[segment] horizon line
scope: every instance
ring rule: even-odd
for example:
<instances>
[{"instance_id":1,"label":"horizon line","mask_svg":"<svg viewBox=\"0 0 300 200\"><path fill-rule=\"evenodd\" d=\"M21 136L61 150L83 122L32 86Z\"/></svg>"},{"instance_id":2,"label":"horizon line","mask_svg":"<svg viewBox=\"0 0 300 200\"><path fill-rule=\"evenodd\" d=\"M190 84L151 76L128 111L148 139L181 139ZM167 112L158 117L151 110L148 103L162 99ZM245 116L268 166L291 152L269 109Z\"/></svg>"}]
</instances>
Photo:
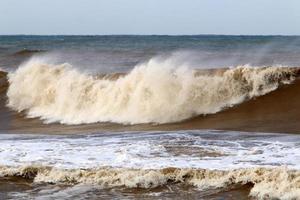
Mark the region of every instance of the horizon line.
<instances>
[{"instance_id":1,"label":"horizon line","mask_svg":"<svg viewBox=\"0 0 300 200\"><path fill-rule=\"evenodd\" d=\"M300 33L299 35L295 34L0 34L0 36L167 36L171 37L186 36L268 36L294 37L300 36Z\"/></svg>"}]
</instances>

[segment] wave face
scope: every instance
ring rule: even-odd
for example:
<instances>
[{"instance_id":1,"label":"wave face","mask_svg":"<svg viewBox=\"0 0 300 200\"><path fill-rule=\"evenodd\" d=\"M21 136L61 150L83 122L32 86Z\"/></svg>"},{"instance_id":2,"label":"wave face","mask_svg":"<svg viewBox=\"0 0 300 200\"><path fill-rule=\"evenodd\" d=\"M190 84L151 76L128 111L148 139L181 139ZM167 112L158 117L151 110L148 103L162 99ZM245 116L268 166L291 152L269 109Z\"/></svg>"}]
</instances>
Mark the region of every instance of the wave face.
<instances>
[{"instance_id":1,"label":"wave face","mask_svg":"<svg viewBox=\"0 0 300 200\"><path fill-rule=\"evenodd\" d=\"M5 71L0 68L0 93L3 93L1 92L6 91L7 87L8 87L6 78L7 74Z\"/></svg>"},{"instance_id":2,"label":"wave face","mask_svg":"<svg viewBox=\"0 0 300 200\"><path fill-rule=\"evenodd\" d=\"M47 122L58 122L66 124L76 124L102 122L113 122L129 124L148 123L168 123L181 121L199 115L211 114L257 96L263 95L274 90L281 84L291 83L294 79L294 69L284 67L260 67L240 66L235 68L208 74L181 66L174 67L169 60L161 61L153 59L146 63L136 67L126 75L111 79L103 77L97 77L80 72L68 64L52 65L35 59L28 62L8 75L9 86L7 94L9 107L18 111L26 111L29 117L39 117Z\"/></svg>"}]
</instances>

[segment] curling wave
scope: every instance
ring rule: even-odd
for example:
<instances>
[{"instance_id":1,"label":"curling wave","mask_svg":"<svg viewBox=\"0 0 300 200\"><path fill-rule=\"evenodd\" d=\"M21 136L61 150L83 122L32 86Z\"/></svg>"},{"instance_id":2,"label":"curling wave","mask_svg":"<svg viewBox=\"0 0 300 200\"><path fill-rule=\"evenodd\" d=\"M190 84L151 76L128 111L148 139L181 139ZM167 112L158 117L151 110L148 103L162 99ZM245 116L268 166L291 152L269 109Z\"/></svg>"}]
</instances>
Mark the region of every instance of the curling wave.
<instances>
[{"instance_id":1,"label":"curling wave","mask_svg":"<svg viewBox=\"0 0 300 200\"><path fill-rule=\"evenodd\" d=\"M49 167L33 166L14 167L0 166L0 177L20 177L32 179L36 182L40 182L66 184L94 184L102 188L120 187L139 188L153 188L169 184L173 184L182 183L198 187L201 190L216 188L224 188L236 185L252 184L253 186L250 192L250 196L260 199L272 198L289 199L299 199L300 195L299 180L300 182L300 172L296 170L290 170L284 167L270 168L258 168L238 169L226 171L219 170L174 168L154 169L136 169L116 168L80 169L61 169Z\"/></svg>"},{"instance_id":2,"label":"curling wave","mask_svg":"<svg viewBox=\"0 0 300 200\"><path fill-rule=\"evenodd\" d=\"M193 70L183 66L173 66L170 62L153 59L147 63L137 66L127 74L119 74L108 76L92 76L79 71L68 64L54 65L46 63L42 61L32 60L21 66L14 72L8 74L9 87L7 93L9 107L19 112L26 111L28 117L39 117L47 123L56 122L67 124L77 124L101 122L114 122L126 124L153 123L161 124L181 121L199 115L212 114L257 96L263 95L278 88L281 84L290 84L295 78L298 70L294 68L282 67L260 67L242 66L225 70L216 70L212 72Z\"/></svg>"}]
</instances>

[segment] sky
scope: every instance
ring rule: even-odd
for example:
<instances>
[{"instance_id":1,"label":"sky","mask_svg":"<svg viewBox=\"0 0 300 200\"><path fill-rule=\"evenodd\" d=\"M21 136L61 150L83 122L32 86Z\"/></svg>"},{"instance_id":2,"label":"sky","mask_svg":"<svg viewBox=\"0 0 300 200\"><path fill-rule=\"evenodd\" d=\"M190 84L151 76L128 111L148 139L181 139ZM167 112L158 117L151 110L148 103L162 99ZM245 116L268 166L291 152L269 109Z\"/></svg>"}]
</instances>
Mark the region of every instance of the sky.
<instances>
[{"instance_id":1,"label":"sky","mask_svg":"<svg viewBox=\"0 0 300 200\"><path fill-rule=\"evenodd\" d=\"M84 35L135 34L148 35L152 34L165 35L215 34L238 35L300 35L300 0L0 0L0 35L15 34L24 34L47 35L57 34Z\"/></svg>"}]
</instances>

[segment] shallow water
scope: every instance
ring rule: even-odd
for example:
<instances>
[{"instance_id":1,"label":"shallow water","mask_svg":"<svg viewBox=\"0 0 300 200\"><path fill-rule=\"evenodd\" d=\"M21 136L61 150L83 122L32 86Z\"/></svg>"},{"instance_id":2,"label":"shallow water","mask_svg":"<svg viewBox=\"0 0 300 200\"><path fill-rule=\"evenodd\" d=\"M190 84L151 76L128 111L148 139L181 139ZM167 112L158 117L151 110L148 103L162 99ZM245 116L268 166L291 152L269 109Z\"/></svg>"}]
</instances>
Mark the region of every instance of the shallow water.
<instances>
[{"instance_id":1,"label":"shallow water","mask_svg":"<svg viewBox=\"0 0 300 200\"><path fill-rule=\"evenodd\" d=\"M230 198L243 199L272 196L277 198L285 192L273 193L279 185L291 184L284 189L296 195L300 193L297 182L300 165L300 155L299 151L300 139L299 135L256 133L201 130L192 131L157 132L130 132L64 135L27 135L1 134L0 157L1 168L0 173L2 185L1 195L11 198L38 198L47 199L56 198L93 199L110 197L115 198L165 198L180 199L186 197L208 199ZM268 184L269 192L263 189L264 184ZM287 178L285 174L290 174L291 179Z\"/></svg>"}]
</instances>

